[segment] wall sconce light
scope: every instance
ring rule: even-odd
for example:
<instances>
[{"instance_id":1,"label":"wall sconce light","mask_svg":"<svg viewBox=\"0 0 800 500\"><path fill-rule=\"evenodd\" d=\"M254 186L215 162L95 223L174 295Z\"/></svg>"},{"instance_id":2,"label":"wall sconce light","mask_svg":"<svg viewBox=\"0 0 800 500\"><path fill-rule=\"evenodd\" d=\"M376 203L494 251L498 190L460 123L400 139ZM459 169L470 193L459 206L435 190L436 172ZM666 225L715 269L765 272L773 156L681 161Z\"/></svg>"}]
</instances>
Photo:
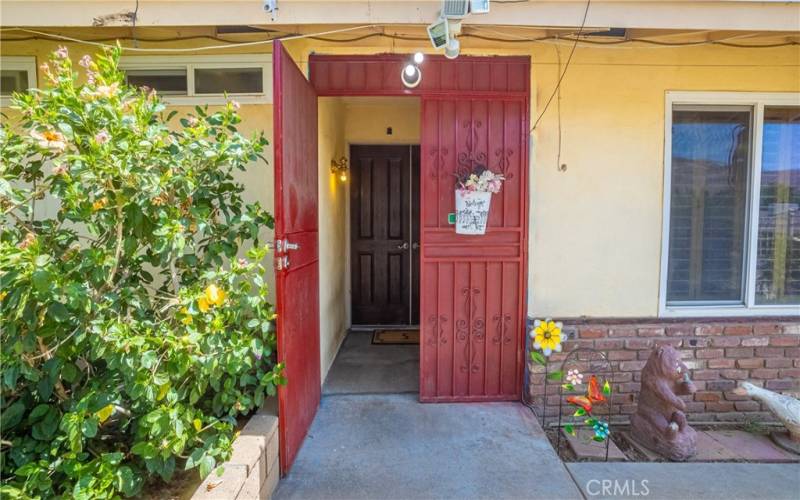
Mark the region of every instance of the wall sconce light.
<instances>
[{"instance_id":1,"label":"wall sconce light","mask_svg":"<svg viewBox=\"0 0 800 500\"><path fill-rule=\"evenodd\" d=\"M331 173L337 176L341 182L346 182L348 178L348 163L346 157L342 156L341 158L337 160L335 159L331 160L331 165L330 167Z\"/></svg>"}]
</instances>

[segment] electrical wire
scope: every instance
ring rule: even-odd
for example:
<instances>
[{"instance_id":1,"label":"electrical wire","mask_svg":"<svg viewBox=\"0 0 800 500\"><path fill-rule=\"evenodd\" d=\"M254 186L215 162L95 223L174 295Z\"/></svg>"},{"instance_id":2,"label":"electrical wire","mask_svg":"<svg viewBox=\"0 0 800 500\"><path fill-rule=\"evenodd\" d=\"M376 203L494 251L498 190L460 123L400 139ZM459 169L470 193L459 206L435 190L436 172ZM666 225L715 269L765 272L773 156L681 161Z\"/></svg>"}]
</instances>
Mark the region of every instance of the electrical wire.
<instances>
[{"instance_id":1,"label":"electrical wire","mask_svg":"<svg viewBox=\"0 0 800 500\"><path fill-rule=\"evenodd\" d=\"M295 34L263 40L244 42L236 42L221 46L208 46L185 48L151 48L129 47L121 47L122 51L139 52L191 52L231 48L232 47L254 46L268 44L276 40L286 41L290 40L315 37L343 32L376 27L376 25L364 25L309 34ZM116 48L115 46L96 41L84 40L63 35L49 33L23 28L1 28L0 32L15 30L58 40L95 46L103 48ZM14 41L6 39L5 41Z\"/></svg>"},{"instance_id":2,"label":"electrical wire","mask_svg":"<svg viewBox=\"0 0 800 500\"><path fill-rule=\"evenodd\" d=\"M587 0L580 27L565 64L564 69L559 78L556 84L556 87L550 96L541 112L530 130L531 134L535 129L548 109L553 99L560 90L563 79L566 74L578 43L578 41L582 33L586 23L591 2L591 0Z\"/></svg>"},{"instance_id":3,"label":"electrical wire","mask_svg":"<svg viewBox=\"0 0 800 500\"><path fill-rule=\"evenodd\" d=\"M210 50L252 45L266 44L276 39L285 40L299 38L304 38L331 43L351 43L377 37L381 37L404 41L425 42L430 40L426 37L419 37L381 32L377 32L348 38L330 38L322 35L355 30L379 25L367 25L314 34L291 33L262 40L247 42L227 40L218 36L204 35L162 38L121 37L101 38L84 40L51 33L41 32L24 28L0 28L0 32L17 31L32 33L37 36L5 38L0 41L5 42L18 42L36 40L56 40L93 45L103 42L114 41L135 41L153 43L170 42L200 39L207 39L227 44L223 46L209 46L186 49L139 48L139 52L160 51L170 52ZM727 40L740 39L740 35L718 40L705 40L689 42L669 42L638 38L607 41L601 41L567 36L551 35L533 38L500 32L477 25L468 25L466 29L504 35L503 38L486 36L474 33L462 33L459 38L471 38L492 42L518 44L533 43L576 43L611 48L637 48L635 47L622 47L629 44L643 44L655 47L672 48L716 45L734 48L749 49L775 48L800 45L800 42L792 40L767 44L750 44L732 43ZM132 48L123 46L123 50L135 50Z\"/></svg>"}]
</instances>

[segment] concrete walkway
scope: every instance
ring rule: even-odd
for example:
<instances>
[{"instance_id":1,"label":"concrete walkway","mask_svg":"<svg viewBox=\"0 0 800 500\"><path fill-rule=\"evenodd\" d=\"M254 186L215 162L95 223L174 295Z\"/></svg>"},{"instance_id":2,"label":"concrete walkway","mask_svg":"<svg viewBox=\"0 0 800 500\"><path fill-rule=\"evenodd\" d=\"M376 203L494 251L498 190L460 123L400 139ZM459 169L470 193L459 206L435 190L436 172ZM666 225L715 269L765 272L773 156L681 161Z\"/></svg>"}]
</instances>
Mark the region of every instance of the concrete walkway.
<instances>
[{"instance_id":1,"label":"concrete walkway","mask_svg":"<svg viewBox=\"0 0 800 500\"><path fill-rule=\"evenodd\" d=\"M800 466L796 464L696 463L561 463L529 409L514 403L473 404L419 404L413 391L418 387L418 346L372 346L369 333L349 333L327 379L320 408L289 475L280 481L274 499L348 499L402 500L409 499L532 499L558 500L581 499L714 500L757 499L772 500L800 500Z\"/></svg>"},{"instance_id":2,"label":"concrete walkway","mask_svg":"<svg viewBox=\"0 0 800 500\"><path fill-rule=\"evenodd\" d=\"M419 404L416 395L340 395L324 396L316 418L289 475L282 480L275 495L276 499L465 499L492 498L517 499L530 498L559 499L581 499L581 495L564 466L555 454L528 408L514 403L470 404Z\"/></svg>"},{"instance_id":3,"label":"concrete walkway","mask_svg":"<svg viewBox=\"0 0 800 500\"><path fill-rule=\"evenodd\" d=\"M797 500L800 496L800 464L716 463L617 463L569 463L567 466L587 499L627 499L668 500Z\"/></svg>"}]
</instances>

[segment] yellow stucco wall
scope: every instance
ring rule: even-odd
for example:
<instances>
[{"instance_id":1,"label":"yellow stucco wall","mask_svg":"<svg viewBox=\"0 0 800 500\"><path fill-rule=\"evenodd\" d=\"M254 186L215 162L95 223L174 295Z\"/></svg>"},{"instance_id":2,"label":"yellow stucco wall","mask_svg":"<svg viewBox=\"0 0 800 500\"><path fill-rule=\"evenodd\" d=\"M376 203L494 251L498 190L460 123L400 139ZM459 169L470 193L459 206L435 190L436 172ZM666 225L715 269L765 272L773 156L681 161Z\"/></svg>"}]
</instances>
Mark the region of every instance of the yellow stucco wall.
<instances>
[{"instance_id":1,"label":"yellow stucco wall","mask_svg":"<svg viewBox=\"0 0 800 500\"><path fill-rule=\"evenodd\" d=\"M561 163L568 165L565 172L558 171L558 105L555 99L533 135L531 190L530 273L529 309L539 316L657 316L658 308L662 221L664 158L665 94L671 90L712 91L800 91L800 48L761 49L738 49L708 46L676 49L578 48L561 87ZM558 60L553 45L533 51L534 118L553 92L558 76ZM566 59L570 46L559 45L562 64Z\"/></svg>"},{"instance_id":2,"label":"yellow stucco wall","mask_svg":"<svg viewBox=\"0 0 800 500\"><path fill-rule=\"evenodd\" d=\"M800 49L793 47L769 49L740 49L712 46L673 48L620 46L613 48L578 47L563 82L560 102L561 140L560 163L568 165L565 172L558 171L559 102L556 98L532 135L528 311L538 316L570 317L583 316L657 316L662 222L665 93L670 90L718 91L800 92ZM466 45L463 54L529 54L532 59L532 123L551 95L572 44L539 44L472 51ZM326 46L321 43L298 42L291 47L303 67L310 51L333 53L377 53L393 50L389 43L368 47ZM385 129L374 112L342 119L328 113L328 119L347 124L344 142L359 142L355 130L373 130L380 135ZM247 179L248 195L272 208L272 170L260 170ZM263 129L271 136L271 105L243 106L245 128ZM44 55L58 45L53 43L3 44L2 55ZM336 291L339 284L327 282L335 273L321 274L323 287ZM324 172L331 159L320 154L320 172ZM84 50L70 43L73 56L78 59ZM325 202L341 203L338 191Z\"/></svg>"},{"instance_id":3,"label":"yellow stucco wall","mask_svg":"<svg viewBox=\"0 0 800 500\"><path fill-rule=\"evenodd\" d=\"M331 160L345 155L346 149L344 135L344 128L341 124L343 109L342 103L336 99L319 99L318 115L319 137L318 153L319 171L319 265L320 287L320 336L321 376L324 380L346 332L347 324L347 304L344 299L346 295L347 273L346 269L347 254L346 229L347 185L330 172Z\"/></svg>"}]
</instances>

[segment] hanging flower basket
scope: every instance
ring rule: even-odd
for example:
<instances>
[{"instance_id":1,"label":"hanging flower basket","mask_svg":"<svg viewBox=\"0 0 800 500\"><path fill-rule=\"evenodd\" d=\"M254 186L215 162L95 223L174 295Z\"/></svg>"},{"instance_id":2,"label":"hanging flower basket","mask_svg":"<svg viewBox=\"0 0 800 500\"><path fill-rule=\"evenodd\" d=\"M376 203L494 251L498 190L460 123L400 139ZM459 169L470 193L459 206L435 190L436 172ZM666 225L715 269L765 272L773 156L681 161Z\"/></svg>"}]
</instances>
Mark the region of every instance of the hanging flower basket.
<instances>
[{"instance_id":1,"label":"hanging flower basket","mask_svg":"<svg viewBox=\"0 0 800 500\"><path fill-rule=\"evenodd\" d=\"M496 174L484 167L479 165L475 170L459 180L455 191L456 223L456 233L467 235L481 235L485 234L491 203L492 195L500 191L504 177L500 174Z\"/></svg>"}]
</instances>

